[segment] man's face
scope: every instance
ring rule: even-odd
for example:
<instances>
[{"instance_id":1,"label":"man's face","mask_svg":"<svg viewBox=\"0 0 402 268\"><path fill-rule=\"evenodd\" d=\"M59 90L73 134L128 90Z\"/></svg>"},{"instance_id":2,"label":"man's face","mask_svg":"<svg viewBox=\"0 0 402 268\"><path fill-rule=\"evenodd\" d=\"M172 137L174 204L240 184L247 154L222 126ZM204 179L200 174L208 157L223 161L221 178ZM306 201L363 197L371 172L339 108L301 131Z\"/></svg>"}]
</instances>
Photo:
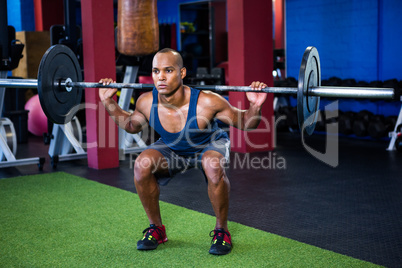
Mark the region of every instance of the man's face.
<instances>
[{"instance_id":1,"label":"man's face","mask_svg":"<svg viewBox=\"0 0 402 268\"><path fill-rule=\"evenodd\" d=\"M154 58L153 61L152 76L155 86L160 94L171 94L183 84L183 79L186 73L186 69L179 66L177 60L177 56L172 52L165 53L157 53Z\"/></svg>"}]
</instances>

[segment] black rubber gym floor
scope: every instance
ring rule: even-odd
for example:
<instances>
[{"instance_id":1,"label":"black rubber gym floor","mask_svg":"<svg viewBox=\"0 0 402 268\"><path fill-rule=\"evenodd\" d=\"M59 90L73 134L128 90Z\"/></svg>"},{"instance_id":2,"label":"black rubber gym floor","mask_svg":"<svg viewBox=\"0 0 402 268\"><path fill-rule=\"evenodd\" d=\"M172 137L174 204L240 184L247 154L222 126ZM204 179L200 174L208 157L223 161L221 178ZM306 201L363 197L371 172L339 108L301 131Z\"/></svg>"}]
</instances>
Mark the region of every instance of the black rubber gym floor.
<instances>
[{"instance_id":1,"label":"black rubber gym floor","mask_svg":"<svg viewBox=\"0 0 402 268\"><path fill-rule=\"evenodd\" d=\"M277 139L277 149L273 152L242 154L232 153L228 175L231 182L231 199L229 219L239 223L353 257L389 267L402 267L402 153L386 151L388 141L361 140L341 137L339 141L339 165L334 168L313 157L302 144L300 135L296 133L279 133ZM134 192L133 173L129 157L118 168L105 170L88 169L86 159L59 163L57 169L51 169L48 157L43 172L33 165L0 169L0 178L23 175L63 171L126 190ZM199 170L191 170L174 178L167 186L161 188L161 200L212 215L213 213L207 194L206 184ZM47 156L48 147L42 144L42 139L30 136L28 145L20 145L17 158L39 156ZM308 145L324 153L326 139L324 135L314 135L308 139Z\"/></svg>"}]
</instances>

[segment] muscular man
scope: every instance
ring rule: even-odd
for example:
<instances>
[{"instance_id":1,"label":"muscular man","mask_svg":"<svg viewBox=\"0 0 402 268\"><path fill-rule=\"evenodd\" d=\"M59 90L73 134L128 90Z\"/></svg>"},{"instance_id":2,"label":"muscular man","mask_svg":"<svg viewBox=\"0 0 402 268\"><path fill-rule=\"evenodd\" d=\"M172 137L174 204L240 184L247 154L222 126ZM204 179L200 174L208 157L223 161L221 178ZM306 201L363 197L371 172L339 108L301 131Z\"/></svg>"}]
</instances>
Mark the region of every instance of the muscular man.
<instances>
[{"instance_id":1,"label":"muscular man","mask_svg":"<svg viewBox=\"0 0 402 268\"><path fill-rule=\"evenodd\" d=\"M261 118L261 107L266 99L266 93L256 92L247 92L247 97L250 103L249 110L241 110L231 105L221 96L213 92L196 90L183 84L183 80L186 75L186 69L183 65L183 60L179 53L172 49L163 49L154 56L153 62L152 75L155 87L152 92L143 93L138 99L133 113L122 110L112 98L118 89L110 88L99 89L99 94L101 101L115 122L129 133L138 133L149 123L161 137L158 141L151 145L138 156L134 165L134 180L136 189L150 223L150 227L145 229L143 238L137 242L137 249L142 250L156 249L159 244L167 241L166 230L162 222L159 204L160 185L166 185L173 176L182 170L197 166L202 169L208 184L208 193L216 218L216 224L214 229L211 233L213 238L209 253L217 255L223 255L229 253L232 247L231 237L227 224L229 201L230 184L224 168L228 160L230 142L227 134L217 126L216 119L242 130L251 130L257 127ZM249 86L257 92L267 85L261 82L254 82ZM113 79L101 79L101 83L110 85Z\"/></svg>"}]
</instances>

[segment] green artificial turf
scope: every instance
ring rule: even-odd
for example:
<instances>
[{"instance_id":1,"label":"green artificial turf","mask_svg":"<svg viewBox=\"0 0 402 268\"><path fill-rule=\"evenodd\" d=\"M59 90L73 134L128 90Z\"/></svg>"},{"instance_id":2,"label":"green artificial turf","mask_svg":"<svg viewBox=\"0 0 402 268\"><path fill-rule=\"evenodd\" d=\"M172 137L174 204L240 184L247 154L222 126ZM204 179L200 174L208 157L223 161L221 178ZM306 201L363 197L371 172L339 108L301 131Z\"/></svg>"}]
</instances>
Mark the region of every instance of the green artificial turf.
<instances>
[{"instance_id":1,"label":"green artificial turf","mask_svg":"<svg viewBox=\"0 0 402 268\"><path fill-rule=\"evenodd\" d=\"M65 173L52 173L48 174L0 179L0 267L178 267L352 267L369 267L373 264L262 231L233 222L228 223L234 246L231 254L224 256L215 256L208 254L211 239L208 235L215 223L214 217L167 203L161 202L162 216L167 229L168 242L159 246L155 251L136 251L136 242L141 238L143 229L149 226L138 195Z\"/></svg>"}]
</instances>

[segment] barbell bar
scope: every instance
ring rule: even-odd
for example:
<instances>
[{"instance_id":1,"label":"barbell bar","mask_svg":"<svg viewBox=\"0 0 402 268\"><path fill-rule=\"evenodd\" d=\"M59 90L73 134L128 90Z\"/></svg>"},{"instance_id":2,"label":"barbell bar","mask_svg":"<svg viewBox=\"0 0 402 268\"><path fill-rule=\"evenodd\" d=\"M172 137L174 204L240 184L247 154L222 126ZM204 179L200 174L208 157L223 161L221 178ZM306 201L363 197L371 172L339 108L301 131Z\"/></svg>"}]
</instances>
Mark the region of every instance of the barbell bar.
<instances>
[{"instance_id":1,"label":"barbell bar","mask_svg":"<svg viewBox=\"0 0 402 268\"><path fill-rule=\"evenodd\" d=\"M393 88L365 88L365 89L353 87L337 87L321 86L319 87L313 87L309 89L309 95L314 96L334 98L336 97L345 98L366 98L393 99ZM64 87L97 88L116 88L120 89L125 88L131 88L139 90L151 90L154 88L154 84L126 83L111 83L108 85L104 85L100 83L90 82L61 82L59 86ZM249 86L233 86L211 85L188 85L191 87L201 90L209 90L217 92L225 92L229 91L236 92L256 92L251 90ZM261 90L262 92L269 93L273 93L297 95L298 88L294 87L266 87Z\"/></svg>"},{"instance_id":2,"label":"barbell bar","mask_svg":"<svg viewBox=\"0 0 402 268\"><path fill-rule=\"evenodd\" d=\"M337 87L321 86L319 87L313 87L309 89L309 95L314 96L333 98L343 98L386 99L394 99L393 94L394 92L392 88L371 88L349 87ZM116 88L120 89L125 88L131 88L139 90L152 90L155 84L127 83L110 83L109 85L105 85L95 82L64 82L60 81L58 85L61 88L75 87L82 88ZM38 79L0 79L0 87L17 88L38 88ZM191 85L189 86L201 90L209 90L219 92L225 92L229 91L238 92L248 92L253 91L247 86L233 86L211 85ZM262 92L284 94L297 95L298 88L294 87L268 87L262 89Z\"/></svg>"},{"instance_id":3,"label":"barbell bar","mask_svg":"<svg viewBox=\"0 0 402 268\"><path fill-rule=\"evenodd\" d=\"M106 85L94 82L82 82L81 69L75 54L67 46L61 45L54 45L48 49L42 58L38 71L38 79L0 79L0 87L15 88L38 88L38 93L42 108L49 120L57 124L64 124L70 121L78 110L81 102L83 88L130 88L140 90L151 90L155 86L151 84L127 83L113 83ZM297 95L297 104L298 122L301 129L310 135L313 133L318 116L319 105L320 97L339 98L391 99L395 98L395 89L391 88L338 87L329 87L321 86L321 73L320 62L318 52L315 47L308 47L303 56L299 74L298 87L268 87L261 90L261 92ZM242 86L202 85L195 85L194 88L201 90L209 90L219 92L233 91L236 92L248 92L253 91L249 86Z\"/></svg>"}]
</instances>

